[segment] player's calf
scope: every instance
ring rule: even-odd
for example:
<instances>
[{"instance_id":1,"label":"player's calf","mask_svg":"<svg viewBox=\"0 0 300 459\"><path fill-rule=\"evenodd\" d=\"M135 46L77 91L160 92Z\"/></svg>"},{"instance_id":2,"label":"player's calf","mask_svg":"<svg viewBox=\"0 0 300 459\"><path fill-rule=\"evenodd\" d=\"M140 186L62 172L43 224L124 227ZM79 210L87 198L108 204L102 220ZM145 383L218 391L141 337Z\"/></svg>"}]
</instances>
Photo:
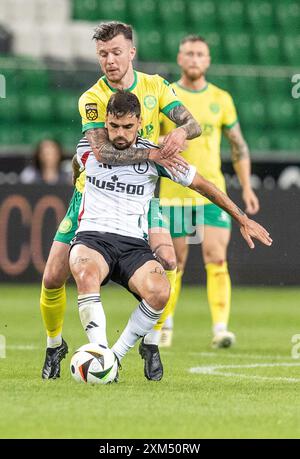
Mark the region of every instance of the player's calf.
<instances>
[{"instance_id":1,"label":"player's calf","mask_svg":"<svg viewBox=\"0 0 300 459\"><path fill-rule=\"evenodd\" d=\"M46 289L57 289L63 286L67 280L69 276L70 272L68 259L69 249L69 245L56 241L54 241L51 248L47 262L45 268L43 276L43 284Z\"/></svg>"},{"instance_id":2,"label":"player's calf","mask_svg":"<svg viewBox=\"0 0 300 459\"><path fill-rule=\"evenodd\" d=\"M109 269L107 264L102 255L95 251L81 244L77 244L72 247L70 255L70 268L77 285L78 295L78 304L80 320L90 342L102 345L107 347L106 328L106 319L100 297L99 287L107 275Z\"/></svg>"}]
</instances>

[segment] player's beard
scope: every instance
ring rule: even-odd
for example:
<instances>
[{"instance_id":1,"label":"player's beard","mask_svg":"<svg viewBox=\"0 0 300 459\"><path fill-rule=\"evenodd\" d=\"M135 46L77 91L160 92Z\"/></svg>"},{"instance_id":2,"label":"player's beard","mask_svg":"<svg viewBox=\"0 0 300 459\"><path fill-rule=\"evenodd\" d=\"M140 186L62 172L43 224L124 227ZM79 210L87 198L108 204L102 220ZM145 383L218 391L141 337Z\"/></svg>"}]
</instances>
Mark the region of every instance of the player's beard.
<instances>
[{"instance_id":1,"label":"player's beard","mask_svg":"<svg viewBox=\"0 0 300 459\"><path fill-rule=\"evenodd\" d=\"M129 66L124 70L122 72L122 70L118 68L115 72L111 72L107 71L106 74L107 79L113 83L116 84L122 81L128 70Z\"/></svg>"},{"instance_id":2,"label":"player's beard","mask_svg":"<svg viewBox=\"0 0 300 459\"><path fill-rule=\"evenodd\" d=\"M118 137L114 139L113 138L112 142L115 148L119 150L124 150L130 147L132 143L132 142L122 137ZM120 141L125 143L119 144L117 143L120 142Z\"/></svg>"},{"instance_id":3,"label":"player's beard","mask_svg":"<svg viewBox=\"0 0 300 459\"><path fill-rule=\"evenodd\" d=\"M196 69L192 69L185 71L185 74L188 79L193 82L200 79L205 73L200 69L196 68L198 69L194 68Z\"/></svg>"}]
</instances>

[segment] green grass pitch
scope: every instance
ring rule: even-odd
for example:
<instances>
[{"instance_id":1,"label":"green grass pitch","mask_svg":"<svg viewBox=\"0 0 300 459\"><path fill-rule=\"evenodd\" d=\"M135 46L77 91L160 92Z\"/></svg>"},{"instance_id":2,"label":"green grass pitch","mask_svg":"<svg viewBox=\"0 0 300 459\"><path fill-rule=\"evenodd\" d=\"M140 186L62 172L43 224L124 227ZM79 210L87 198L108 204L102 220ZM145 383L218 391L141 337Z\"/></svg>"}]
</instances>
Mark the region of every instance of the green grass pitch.
<instances>
[{"instance_id":1,"label":"green grass pitch","mask_svg":"<svg viewBox=\"0 0 300 459\"><path fill-rule=\"evenodd\" d=\"M70 352L62 365L62 377L55 381L42 381L40 375L44 354L45 339L38 306L39 286L1 285L0 335L5 335L7 347L6 358L0 358L0 438L300 438L300 411L299 407L300 379L300 360L291 358L292 336L300 333L299 310L300 288L235 288L233 292L233 307L230 328L237 334L237 344L233 349L213 351L210 347L210 321L204 288L185 287L177 310L174 344L173 348L161 352L164 364L165 376L161 382L148 382L143 375L143 363L135 347L124 360L119 383L106 386L78 385L70 376L69 363L72 352L87 341L81 327L76 304L76 292L73 286L68 287L68 306L65 323L64 336L70 346ZM120 287L108 286L102 290L102 299L107 316L108 336L111 345L125 325L137 301ZM191 374L191 368L197 369Z\"/></svg>"}]
</instances>

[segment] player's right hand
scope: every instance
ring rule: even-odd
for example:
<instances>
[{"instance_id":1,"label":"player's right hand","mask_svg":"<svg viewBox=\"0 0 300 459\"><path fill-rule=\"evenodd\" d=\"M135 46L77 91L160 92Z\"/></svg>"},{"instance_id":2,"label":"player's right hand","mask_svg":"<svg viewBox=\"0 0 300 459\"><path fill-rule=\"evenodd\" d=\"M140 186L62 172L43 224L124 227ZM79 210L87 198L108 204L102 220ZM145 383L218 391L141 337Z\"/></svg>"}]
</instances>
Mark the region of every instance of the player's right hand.
<instances>
[{"instance_id":1,"label":"player's right hand","mask_svg":"<svg viewBox=\"0 0 300 459\"><path fill-rule=\"evenodd\" d=\"M252 238L254 238L258 240L265 245L270 246L271 246L273 241L270 236L267 230L262 226L253 220L252 220L248 218L247 217L241 225L240 230L243 237L246 241L248 245L253 250L255 246L253 242Z\"/></svg>"},{"instance_id":2,"label":"player's right hand","mask_svg":"<svg viewBox=\"0 0 300 459\"><path fill-rule=\"evenodd\" d=\"M151 149L149 156L149 160L153 161L162 166L168 169L172 174L177 176L179 174L177 173L182 173L186 171L189 167L189 163L187 163L183 157L175 154L174 156L167 158L163 158L161 155L161 150L159 149Z\"/></svg>"},{"instance_id":3,"label":"player's right hand","mask_svg":"<svg viewBox=\"0 0 300 459\"><path fill-rule=\"evenodd\" d=\"M180 152L184 151L185 146L186 142L186 131L182 127L178 127L165 136L164 139L162 146L161 153L164 158L169 158L180 153Z\"/></svg>"}]
</instances>

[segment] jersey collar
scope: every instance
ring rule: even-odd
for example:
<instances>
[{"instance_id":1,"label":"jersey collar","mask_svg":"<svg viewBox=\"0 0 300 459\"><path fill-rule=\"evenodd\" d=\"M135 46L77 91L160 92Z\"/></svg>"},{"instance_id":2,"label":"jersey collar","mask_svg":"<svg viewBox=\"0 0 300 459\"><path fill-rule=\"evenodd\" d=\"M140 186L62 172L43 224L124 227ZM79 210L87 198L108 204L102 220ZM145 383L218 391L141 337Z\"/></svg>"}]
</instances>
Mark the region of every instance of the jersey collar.
<instances>
[{"instance_id":1,"label":"jersey collar","mask_svg":"<svg viewBox=\"0 0 300 459\"><path fill-rule=\"evenodd\" d=\"M179 82L174 83L180 88L183 90L188 91L186 92L197 93L201 93L207 90L208 88L208 82L205 86L205 87L200 90L194 90L186 88L179 84Z\"/></svg>"},{"instance_id":2,"label":"jersey collar","mask_svg":"<svg viewBox=\"0 0 300 459\"><path fill-rule=\"evenodd\" d=\"M125 89L125 91L131 91L136 87L137 83L137 78L138 80L137 73L134 69L134 81L132 85L130 87ZM107 76L103 76L102 78L105 83L109 88L112 92L117 92L117 89L112 87L109 83L106 77Z\"/></svg>"}]
</instances>

